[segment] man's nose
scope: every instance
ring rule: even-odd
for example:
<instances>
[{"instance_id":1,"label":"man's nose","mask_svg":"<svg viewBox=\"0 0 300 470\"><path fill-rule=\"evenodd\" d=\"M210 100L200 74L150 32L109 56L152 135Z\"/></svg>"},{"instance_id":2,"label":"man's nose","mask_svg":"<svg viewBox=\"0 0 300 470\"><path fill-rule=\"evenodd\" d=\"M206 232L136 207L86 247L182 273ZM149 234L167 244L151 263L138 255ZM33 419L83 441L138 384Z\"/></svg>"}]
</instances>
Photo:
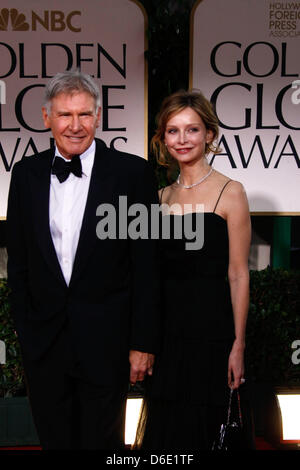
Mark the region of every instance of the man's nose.
<instances>
[{"instance_id":1,"label":"man's nose","mask_svg":"<svg viewBox=\"0 0 300 470\"><path fill-rule=\"evenodd\" d=\"M70 124L70 128L75 132L81 129L81 124L79 116L75 116L77 115L73 116L72 116Z\"/></svg>"}]
</instances>

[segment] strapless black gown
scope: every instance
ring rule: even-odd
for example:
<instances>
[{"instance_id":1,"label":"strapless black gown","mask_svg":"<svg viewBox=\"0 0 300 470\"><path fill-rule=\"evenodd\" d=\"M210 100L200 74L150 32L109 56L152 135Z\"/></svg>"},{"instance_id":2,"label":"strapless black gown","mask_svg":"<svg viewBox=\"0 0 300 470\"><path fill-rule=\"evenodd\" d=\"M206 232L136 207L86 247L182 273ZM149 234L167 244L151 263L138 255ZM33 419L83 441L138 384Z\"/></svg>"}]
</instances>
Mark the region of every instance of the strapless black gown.
<instances>
[{"instance_id":1,"label":"strapless black gown","mask_svg":"<svg viewBox=\"0 0 300 470\"><path fill-rule=\"evenodd\" d=\"M229 250L228 242L227 223L223 218L215 213L191 213L183 215L168 215L171 229L171 237L160 241L161 249L162 309L164 328L162 351L156 359L153 376L148 380L143 412L140 420L137 438L144 450L159 450L210 449L220 425L226 418L226 411L229 390L227 382L228 359L234 338L234 324L229 285L227 278ZM174 239L175 224L191 223L195 230L198 217L203 217L204 229L204 243L202 249L186 250L186 238Z\"/></svg>"}]
</instances>

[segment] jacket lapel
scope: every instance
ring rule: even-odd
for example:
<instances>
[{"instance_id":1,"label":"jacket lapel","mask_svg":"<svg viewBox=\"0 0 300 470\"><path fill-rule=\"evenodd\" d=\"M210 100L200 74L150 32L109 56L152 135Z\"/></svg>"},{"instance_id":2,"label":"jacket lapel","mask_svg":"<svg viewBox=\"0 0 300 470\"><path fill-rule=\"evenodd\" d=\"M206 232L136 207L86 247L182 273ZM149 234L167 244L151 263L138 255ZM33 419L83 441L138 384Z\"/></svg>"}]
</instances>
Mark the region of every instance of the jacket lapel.
<instances>
[{"instance_id":1,"label":"jacket lapel","mask_svg":"<svg viewBox=\"0 0 300 470\"><path fill-rule=\"evenodd\" d=\"M70 284L74 282L78 277L87 260L92 254L97 241L96 227L99 220L96 214L97 208L100 204L111 201L110 193L112 193L114 184L115 176L107 160L103 163L106 151L106 147L96 138L96 147L95 156L85 210L80 233Z\"/></svg>"},{"instance_id":2,"label":"jacket lapel","mask_svg":"<svg viewBox=\"0 0 300 470\"><path fill-rule=\"evenodd\" d=\"M50 189L51 167L54 154L52 149L32 158L38 159L35 165L32 165L32 170L30 174L30 183L32 194L32 200L34 227L35 233L42 252L50 268L60 281L66 285L60 266L53 243L49 223L49 201Z\"/></svg>"}]
</instances>

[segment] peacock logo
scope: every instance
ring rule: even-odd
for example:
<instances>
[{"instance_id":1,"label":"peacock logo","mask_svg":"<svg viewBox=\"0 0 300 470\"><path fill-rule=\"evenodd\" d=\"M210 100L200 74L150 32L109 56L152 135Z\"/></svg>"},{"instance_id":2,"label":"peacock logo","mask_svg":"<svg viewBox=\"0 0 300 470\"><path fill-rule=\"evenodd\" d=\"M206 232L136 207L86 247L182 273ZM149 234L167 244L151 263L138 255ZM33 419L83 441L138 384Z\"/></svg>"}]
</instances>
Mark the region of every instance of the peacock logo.
<instances>
[{"instance_id":1,"label":"peacock logo","mask_svg":"<svg viewBox=\"0 0 300 470\"><path fill-rule=\"evenodd\" d=\"M26 22L26 18L24 14L23 13L19 13L17 9L11 9L3 8L0 12L0 31L7 31L9 26L9 19L10 21L12 30L15 31L28 31L30 27L28 23Z\"/></svg>"}]
</instances>

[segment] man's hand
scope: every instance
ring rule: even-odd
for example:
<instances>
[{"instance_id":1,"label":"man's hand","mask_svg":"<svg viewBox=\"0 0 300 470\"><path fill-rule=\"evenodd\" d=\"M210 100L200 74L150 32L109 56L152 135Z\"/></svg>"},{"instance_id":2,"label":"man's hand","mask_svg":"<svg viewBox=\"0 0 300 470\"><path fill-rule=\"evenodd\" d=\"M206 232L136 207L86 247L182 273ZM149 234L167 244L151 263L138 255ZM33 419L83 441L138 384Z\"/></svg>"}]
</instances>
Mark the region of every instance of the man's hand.
<instances>
[{"instance_id":1,"label":"man's hand","mask_svg":"<svg viewBox=\"0 0 300 470\"><path fill-rule=\"evenodd\" d=\"M130 384L134 384L138 381L143 381L146 374L152 375L153 366L154 360L154 354L146 353L134 350L130 350L129 356L130 368Z\"/></svg>"}]
</instances>

